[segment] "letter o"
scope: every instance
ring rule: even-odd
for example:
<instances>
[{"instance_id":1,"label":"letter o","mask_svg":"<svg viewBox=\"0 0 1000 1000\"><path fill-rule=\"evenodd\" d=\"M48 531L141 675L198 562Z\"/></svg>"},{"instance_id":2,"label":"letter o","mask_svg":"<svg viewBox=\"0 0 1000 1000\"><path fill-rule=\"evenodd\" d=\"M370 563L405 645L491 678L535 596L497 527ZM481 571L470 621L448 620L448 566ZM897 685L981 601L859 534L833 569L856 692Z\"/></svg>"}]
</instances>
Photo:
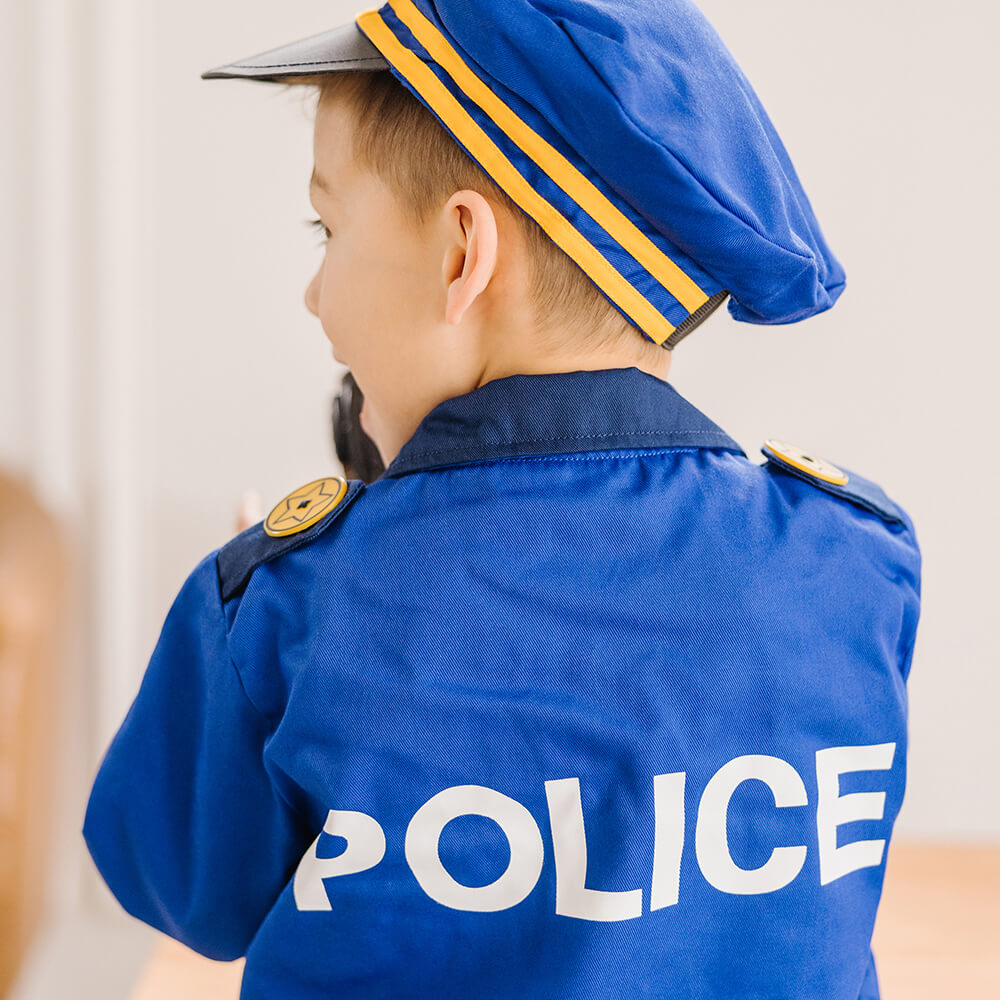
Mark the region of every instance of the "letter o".
<instances>
[{"instance_id":1,"label":"letter o","mask_svg":"<svg viewBox=\"0 0 1000 1000\"><path fill-rule=\"evenodd\" d=\"M421 888L435 901L453 909L480 912L493 912L511 907L525 899L535 886L542 870L544 851L540 830L530 812L519 802L488 787L476 785L462 785L448 788L436 794L417 810L407 827L404 844L406 859ZM510 861L505 872L492 883L479 887L469 887L457 882L445 868L439 856L439 840L445 824L462 815L480 815L495 821L502 829L510 848Z\"/></svg>"}]
</instances>

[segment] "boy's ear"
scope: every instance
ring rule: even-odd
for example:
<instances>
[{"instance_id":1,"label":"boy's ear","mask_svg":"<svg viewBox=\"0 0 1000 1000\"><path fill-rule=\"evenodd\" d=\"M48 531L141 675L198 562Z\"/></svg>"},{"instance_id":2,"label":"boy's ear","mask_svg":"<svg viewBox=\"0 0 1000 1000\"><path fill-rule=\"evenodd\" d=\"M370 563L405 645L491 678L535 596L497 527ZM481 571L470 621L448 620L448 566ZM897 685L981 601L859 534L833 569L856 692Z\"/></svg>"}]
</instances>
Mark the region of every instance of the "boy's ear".
<instances>
[{"instance_id":1,"label":"boy's ear","mask_svg":"<svg viewBox=\"0 0 1000 1000\"><path fill-rule=\"evenodd\" d=\"M471 305L486 288L496 268L498 245L498 231L496 217L491 205L480 193L470 190L461 190L453 194L445 206L444 211L449 242L442 265L442 275L446 290L445 321L451 325L458 325Z\"/></svg>"}]
</instances>

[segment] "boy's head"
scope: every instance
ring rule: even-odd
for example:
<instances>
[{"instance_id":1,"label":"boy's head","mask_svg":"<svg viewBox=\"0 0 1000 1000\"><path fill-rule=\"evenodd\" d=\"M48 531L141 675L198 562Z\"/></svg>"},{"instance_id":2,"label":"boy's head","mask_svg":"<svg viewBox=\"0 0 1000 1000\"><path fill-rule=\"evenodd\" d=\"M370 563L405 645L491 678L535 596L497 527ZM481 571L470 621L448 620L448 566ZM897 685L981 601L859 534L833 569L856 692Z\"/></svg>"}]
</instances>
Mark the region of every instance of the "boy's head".
<instances>
[{"instance_id":1,"label":"boy's head","mask_svg":"<svg viewBox=\"0 0 1000 1000\"><path fill-rule=\"evenodd\" d=\"M315 145L317 174L340 196L313 194L323 222L331 231L325 258L306 298L371 403L366 422L388 460L436 402L507 374L635 365L665 376L670 350L727 299L734 319L759 324L794 323L832 307L845 287L844 271L830 250L785 148L753 89L718 35L692 0L392 0L340 27L203 73L203 77L320 83Z\"/></svg>"},{"instance_id":2,"label":"boy's head","mask_svg":"<svg viewBox=\"0 0 1000 1000\"><path fill-rule=\"evenodd\" d=\"M434 116L386 70L345 72L285 79L285 84L316 87L313 172L309 196L324 231L324 258L306 291L305 304L320 320L335 357L350 368L365 396L362 424L388 464L428 411L442 400L463 394L490 380L512 374L635 366L666 379L671 353L647 340L597 289L583 272L452 139Z\"/></svg>"}]
</instances>

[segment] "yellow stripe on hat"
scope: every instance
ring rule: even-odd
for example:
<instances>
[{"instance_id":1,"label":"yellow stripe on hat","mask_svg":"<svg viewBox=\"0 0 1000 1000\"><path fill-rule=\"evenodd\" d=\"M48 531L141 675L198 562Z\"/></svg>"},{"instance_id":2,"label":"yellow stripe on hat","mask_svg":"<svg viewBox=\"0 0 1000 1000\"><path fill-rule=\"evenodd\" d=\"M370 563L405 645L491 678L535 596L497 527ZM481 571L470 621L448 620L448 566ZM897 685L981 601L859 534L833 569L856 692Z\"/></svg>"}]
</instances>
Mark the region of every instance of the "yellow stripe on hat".
<instances>
[{"instance_id":1,"label":"yellow stripe on hat","mask_svg":"<svg viewBox=\"0 0 1000 1000\"><path fill-rule=\"evenodd\" d=\"M676 328L630 283L604 257L562 214L533 188L425 63L399 41L377 11L373 10L357 15L356 22L382 54L415 89L444 123L499 185L594 282L611 299L656 343L662 344ZM708 297L699 291L699 305Z\"/></svg>"},{"instance_id":2,"label":"yellow stripe on hat","mask_svg":"<svg viewBox=\"0 0 1000 1000\"><path fill-rule=\"evenodd\" d=\"M485 84L465 63L445 37L410 0L390 0L389 5L436 62L452 77L458 87L486 113L503 132L672 294L688 312L694 312L710 297L640 230L585 176L557 150L529 126Z\"/></svg>"}]
</instances>

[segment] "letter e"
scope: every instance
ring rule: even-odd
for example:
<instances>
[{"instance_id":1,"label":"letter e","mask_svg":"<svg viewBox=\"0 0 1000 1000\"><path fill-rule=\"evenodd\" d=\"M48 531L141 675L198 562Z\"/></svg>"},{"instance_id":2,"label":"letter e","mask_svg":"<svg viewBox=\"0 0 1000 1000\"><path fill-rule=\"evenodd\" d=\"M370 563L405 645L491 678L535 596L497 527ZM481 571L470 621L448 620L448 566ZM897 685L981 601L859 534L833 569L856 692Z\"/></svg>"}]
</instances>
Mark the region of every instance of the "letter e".
<instances>
[{"instance_id":1,"label":"letter e","mask_svg":"<svg viewBox=\"0 0 1000 1000\"><path fill-rule=\"evenodd\" d=\"M825 885L855 870L880 865L885 845L885 839L856 841L837 847L837 826L860 820L881 820L884 814L885 792L869 792L840 795L839 775L848 772L887 770L892 766L896 744L892 743L827 748L816 752L816 767L818 794L817 824L821 885Z\"/></svg>"}]
</instances>

